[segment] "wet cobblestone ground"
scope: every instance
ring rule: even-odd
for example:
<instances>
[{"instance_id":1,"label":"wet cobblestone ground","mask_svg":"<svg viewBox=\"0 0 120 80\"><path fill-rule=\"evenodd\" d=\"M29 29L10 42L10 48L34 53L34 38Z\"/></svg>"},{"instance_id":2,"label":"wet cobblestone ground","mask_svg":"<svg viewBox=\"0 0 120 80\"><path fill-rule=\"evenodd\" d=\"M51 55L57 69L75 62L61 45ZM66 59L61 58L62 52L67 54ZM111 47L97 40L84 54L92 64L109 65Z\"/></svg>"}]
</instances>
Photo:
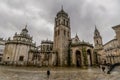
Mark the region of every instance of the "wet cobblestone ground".
<instances>
[{"instance_id":1,"label":"wet cobblestone ground","mask_svg":"<svg viewBox=\"0 0 120 80\"><path fill-rule=\"evenodd\" d=\"M116 80L120 80L120 69L119 67L115 69L116 70L111 73L112 74L107 74L101 71L101 69L97 68L84 69L72 68L49 68L51 70L51 74L49 79L47 77L46 72L48 68L35 68L29 67L30 68L24 67L18 67L4 66L0 66L0 80Z\"/></svg>"}]
</instances>

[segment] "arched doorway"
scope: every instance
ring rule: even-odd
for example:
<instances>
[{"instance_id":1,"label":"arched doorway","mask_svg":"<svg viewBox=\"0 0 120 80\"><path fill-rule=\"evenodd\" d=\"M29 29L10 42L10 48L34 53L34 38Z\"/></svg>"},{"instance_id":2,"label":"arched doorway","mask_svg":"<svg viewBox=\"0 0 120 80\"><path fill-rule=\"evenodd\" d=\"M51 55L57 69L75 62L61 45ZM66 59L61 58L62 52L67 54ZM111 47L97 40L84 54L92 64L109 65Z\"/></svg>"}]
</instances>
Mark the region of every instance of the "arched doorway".
<instances>
[{"instance_id":1,"label":"arched doorway","mask_svg":"<svg viewBox=\"0 0 120 80\"><path fill-rule=\"evenodd\" d=\"M88 66L92 66L92 59L91 50L89 49L88 48L87 53L88 65Z\"/></svg>"},{"instance_id":2,"label":"arched doorway","mask_svg":"<svg viewBox=\"0 0 120 80\"><path fill-rule=\"evenodd\" d=\"M76 51L76 66L79 67L81 66L81 55L80 51Z\"/></svg>"}]
</instances>

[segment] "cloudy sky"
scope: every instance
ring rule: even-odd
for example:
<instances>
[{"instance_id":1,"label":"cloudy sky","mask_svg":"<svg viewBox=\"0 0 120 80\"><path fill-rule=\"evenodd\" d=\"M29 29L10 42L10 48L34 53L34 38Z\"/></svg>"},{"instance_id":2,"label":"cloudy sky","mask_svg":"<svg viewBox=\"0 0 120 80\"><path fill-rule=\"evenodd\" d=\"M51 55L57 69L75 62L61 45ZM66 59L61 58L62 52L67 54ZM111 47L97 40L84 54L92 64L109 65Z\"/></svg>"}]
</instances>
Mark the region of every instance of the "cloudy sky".
<instances>
[{"instance_id":1,"label":"cloudy sky","mask_svg":"<svg viewBox=\"0 0 120 80\"><path fill-rule=\"evenodd\" d=\"M5 39L9 38L7 37L12 37L17 31L19 34L26 24L28 25L29 34L34 37L33 38L34 42L37 42L37 45L39 45L41 41L41 40L45 40L48 39L53 40L53 39L54 19L57 13L57 12L61 10L61 6L63 5L65 11L69 14L71 21L71 33L73 38L77 32L80 39L80 40L84 40L87 42L93 43L93 36L95 25L96 25L101 34L101 35L103 38L103 43L105 43L110 40L114 38L115 34L111 27L112 27L119 24L120 22L120 9L119 4L120 6L120 0L0 0L0 37L2 37Z\"/></svg>"}]
</instances>

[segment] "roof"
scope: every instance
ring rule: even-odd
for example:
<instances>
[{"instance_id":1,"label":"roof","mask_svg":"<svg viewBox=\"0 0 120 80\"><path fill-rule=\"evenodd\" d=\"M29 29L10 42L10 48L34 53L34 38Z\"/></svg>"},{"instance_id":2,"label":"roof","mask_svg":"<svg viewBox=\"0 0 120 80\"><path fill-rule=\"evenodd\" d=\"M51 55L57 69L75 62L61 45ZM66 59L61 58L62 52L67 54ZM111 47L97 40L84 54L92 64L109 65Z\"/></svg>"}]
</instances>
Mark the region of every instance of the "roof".
<instances>
[{"instance_id":1,"label":"roof","mask_svg":"<svg viewBox=\"0 0 120 80\"><path fill-rule=\"evenodd\" d=\"M59 16L63 15L68 16L68 14L63 10L63 6L61 9L57 14L57 16Z\"/></svg>"},{"instance_id":2,"label":"roof","mask_svg":"<svg viewBox=\"0 0 120 80\"><path fill-rule=\"evenodd\" d=\"M45 40L41 41L41 44L45 43L48 44L53 44L53 41L46 39L48 40Z\"/></svg>"},{"instance_id":3,"label":"roof","mask_svg":"<svg viewBox=\"0 0 120 80\"><path fill-rule=\"evenodd\" d=\"M112 42L113 41L117 41L117 39L113 39L109 41L102 46L104 46Z\"/></svg>"},{"instance_id":4,"label":"roof","mask_svg":"<svg viewBox=\"0 0 120 80\"><path fill-rule=\"evenodd\" d=\"M27 28L27 24L24 29L21 30L24 31L28 32Z\"/></svg>"},{"instance_id":5,"label":"roof","mask_svg":"<svg viewBox=\"0 0 120 80\"><path fill-rule=\"evenodd\" d=\"M111 28L114 29L120 28L120 24L118 25L117 25Z\"/></svg>"},{"instance_id":6,"label":"roof","mask_svg":"<svg viewBox=\"0 0 120 80\"><path fill-rule=\"evenodd\" d=\"M71 45L72 47L81 46L88 46L93 47L93 45L87 42L81 41L83 42L76 43L72 43Z\"/></svg>"}]
</instances>

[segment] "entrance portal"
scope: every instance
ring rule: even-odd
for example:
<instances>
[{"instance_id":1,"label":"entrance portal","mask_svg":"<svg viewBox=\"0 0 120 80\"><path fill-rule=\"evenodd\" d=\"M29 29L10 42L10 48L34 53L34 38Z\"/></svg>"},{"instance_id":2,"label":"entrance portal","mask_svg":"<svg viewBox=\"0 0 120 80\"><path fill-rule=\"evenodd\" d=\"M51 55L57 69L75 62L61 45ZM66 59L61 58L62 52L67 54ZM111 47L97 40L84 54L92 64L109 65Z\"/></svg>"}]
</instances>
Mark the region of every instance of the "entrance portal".
<instances>
[{"instance_id":1,"label":"entrance portal","mask_svg":"<svg viewBox=\"0 0 120 80\"><path fill-rule=\"evenodd\" d=\"M87 52L87 56L88 62L88 66L92 66L92 61L91 52L88 48Z\"/></svg>"},{"instance_id":2,"label":"entrance portal","mask_svg":"<svg viewBox=\"0 0 120 80\"><path fill-rule=\"evenodd\" d=\"M76 51L76 66L79 67L81 66L81 55L80 51Z\"/></svg>"}]
</instances>

